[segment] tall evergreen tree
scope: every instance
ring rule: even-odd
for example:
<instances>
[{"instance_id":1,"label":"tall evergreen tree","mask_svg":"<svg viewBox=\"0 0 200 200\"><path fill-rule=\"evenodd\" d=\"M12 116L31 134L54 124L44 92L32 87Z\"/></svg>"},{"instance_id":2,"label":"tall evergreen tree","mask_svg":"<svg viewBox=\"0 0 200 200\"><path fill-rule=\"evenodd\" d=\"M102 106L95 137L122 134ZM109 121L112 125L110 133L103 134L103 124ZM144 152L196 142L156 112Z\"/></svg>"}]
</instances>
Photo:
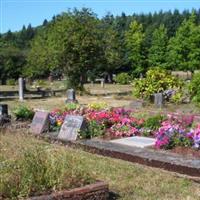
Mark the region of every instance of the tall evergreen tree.
<instances>
[{"instance_id":1,"label":"tall evergreen tree","mask_svg":"<svg viewBox=\"0 0 200 200\"><path fill-rule=\"evenodd\" d=\"M165 25L161 25L157 30L156 28L153 34L152 41L151 49L150 47L149 51L149 55L148 60L150 68L151 67L165 67L166 65L166 55L168 39L167 34L167 29L163 26Z\"/></svg>"},{"instance_id":2,"label":"tall evergreen tree","mask_svg":"<svg viewBox=\"0 0 200 200\"><path fill-rule=\"evenodd\" d=\"M144 66L144 59L143 50L144 46L143 45L145 37L145 34L144 34L142 25L135 21L133 21L130 25L130 27L128 31L126 32L125 36L126 44L128 51L129 59L132 65L132 67L134 75L138 76L139 74L144 72L145 71Z\"/></svg>"},{"instance_id":3,"label":"tall evergreen tree","mask_svg":"<svg viewBox=\"0 0 200 200\"><path fill-rule=\"evenodd\" d=\"M192 71L200 68L199 62L200 64L200 27L195 24L196 17L194 13L193 13L188 20L184 20L184 21L177 31L175 37L171 38L169 43L168 50L168 66L171 70L172 69L176 68L180 70L188 70Z\"/></svg>"}]
</instances>

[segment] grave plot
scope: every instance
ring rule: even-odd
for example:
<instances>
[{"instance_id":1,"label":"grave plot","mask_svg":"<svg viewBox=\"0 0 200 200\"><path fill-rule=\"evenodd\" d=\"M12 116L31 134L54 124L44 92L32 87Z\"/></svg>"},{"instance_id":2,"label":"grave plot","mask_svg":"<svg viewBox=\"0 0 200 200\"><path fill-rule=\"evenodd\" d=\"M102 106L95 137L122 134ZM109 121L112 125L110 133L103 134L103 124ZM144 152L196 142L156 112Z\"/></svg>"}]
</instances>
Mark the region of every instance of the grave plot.
<instances>
[{"instance_id":1,"label":"grave plot","mask_svg":"<svg viewBox=\"0 0 200 200\"><path fill-rule=\"evenodd\" d=\"M138 147L142 148L154 146L154 145L156 141L154 138L150 138L138 136L133 136L133 137L118 139L110 141L113 143L125 145L134 147Z\"/></svg>"}]
</instances>

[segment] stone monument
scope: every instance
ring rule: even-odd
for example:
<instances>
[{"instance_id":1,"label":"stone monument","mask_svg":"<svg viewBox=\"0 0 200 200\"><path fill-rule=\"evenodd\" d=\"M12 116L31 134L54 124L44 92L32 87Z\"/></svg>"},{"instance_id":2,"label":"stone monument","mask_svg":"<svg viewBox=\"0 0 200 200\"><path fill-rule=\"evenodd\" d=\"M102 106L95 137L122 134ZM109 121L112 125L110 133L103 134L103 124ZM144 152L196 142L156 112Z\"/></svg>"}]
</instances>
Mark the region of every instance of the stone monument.
<instances>
[{"instance_id":1,"label":"stone monument","mask_svg":"<svg viewBox=\"0 0 200 200\"><path fill-rule=\"evenodd\" d=\"M23 78L19 78L18 80L19 86L19 100L22 101L24 100L24 82Z\"/></svg>"},{"instance_id":2,"label":"stone monument","mask_svg":"<svg viewBox=\"0 0 200 200\"><path fill-rule=\"evenodd\" d=\"M36 134L40 134L44 132L49 130L49 121L48 116L49 118L49 113L44 111L37 111L35 114L31 124L31 128L30 126L31 132L32 132Z\"/></svg>"},{"instance_id":3,"label":"stone monument","mask_svg":"<svg viewBox=\"0 0 200 200\"><path fill-rule=\"evenodd\" d=\"M79 130L84 129L85 125L84 119L83 116L67 115L65 118L64 123L63 123L59 133L58 136L59 139L66 141L73 141L77 139L78 134Z\"/></svg>"},{"instance_id":4,"label":"stone monument","mask_svg":"<svg viewBox=\"0 0 200 200\"><path fill-rule=\"evenodd\" d=\"M78 101L76 99L75 90L73 89L68 89L67 92L67 100L64 102L69 103L78 103Z\"/></svg>"},{"instance_id":5,"label":"stone monument","mask_svg":"<svg viewBox=\"0 0 200 200\"><path fill-rule=\"evenodd\" d=\"M8 115L8 105L6 104L0 104L0 125L4 125L6 123L10 122L11 118L12 117Z\"/></svg>"},{"instance_id":6,"label":"stone monument","mask_svg":"<svg viewBox=\"0 0 200 200\"><path fill-rule=\"evenodd\" d=\"M154 96L154 103L155 107L160 108L162 108L164 103L164 101L163 94L161 93L155 93Z\"/></svg>"}]
</instances>

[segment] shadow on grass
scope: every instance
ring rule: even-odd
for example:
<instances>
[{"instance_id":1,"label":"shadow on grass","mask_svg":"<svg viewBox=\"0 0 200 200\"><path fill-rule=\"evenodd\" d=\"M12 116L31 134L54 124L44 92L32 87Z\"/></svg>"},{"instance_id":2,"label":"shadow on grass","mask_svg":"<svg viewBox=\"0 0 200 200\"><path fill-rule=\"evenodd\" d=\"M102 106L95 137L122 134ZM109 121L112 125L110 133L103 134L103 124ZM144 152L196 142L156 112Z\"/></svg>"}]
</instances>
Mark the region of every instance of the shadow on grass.
<instances>
[{"instance_id":1,"label":"shadow on grass","mask_svg":"<svg viewBox=\"0 0 200 200\"><path fill-rule=\"evenodd\" d=\"M109 191L109 196L108 200L115 200L120 198L120 195L112 191Z\"/></svg>"}]
</instances>

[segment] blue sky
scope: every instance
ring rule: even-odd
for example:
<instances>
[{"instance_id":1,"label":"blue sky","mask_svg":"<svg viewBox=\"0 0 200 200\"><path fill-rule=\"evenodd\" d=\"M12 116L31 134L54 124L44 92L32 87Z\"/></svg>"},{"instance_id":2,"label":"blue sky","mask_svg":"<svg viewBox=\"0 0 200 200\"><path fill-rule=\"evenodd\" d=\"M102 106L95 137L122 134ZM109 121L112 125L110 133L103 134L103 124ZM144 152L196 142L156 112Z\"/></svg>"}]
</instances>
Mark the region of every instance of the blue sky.
<instances>
[{"instance_id":1,"label":"blue sky","mask_svg":"<svg viewBox=\"0 0 200 200\"><path fill-rule=\"evenodd\" d=\"M178 9L182 12L185 8L190 10L193 8L200 9L200 0L0 0L0 32L2 33L6 32L10 29L12 31L16 31L21 29L23 25L27 26L30 22L34 26L41 25L44 19L50 20L53 16L65 11L69 8L78 7L76 8L86 7L90 8L100 17L104 16L107 12L111 12L115 15L120 15L123 11L127 14L140 13L145 13L157 11L161 10L161 9L165 11L170 10Z\"/></svg>"}]
</instances>

